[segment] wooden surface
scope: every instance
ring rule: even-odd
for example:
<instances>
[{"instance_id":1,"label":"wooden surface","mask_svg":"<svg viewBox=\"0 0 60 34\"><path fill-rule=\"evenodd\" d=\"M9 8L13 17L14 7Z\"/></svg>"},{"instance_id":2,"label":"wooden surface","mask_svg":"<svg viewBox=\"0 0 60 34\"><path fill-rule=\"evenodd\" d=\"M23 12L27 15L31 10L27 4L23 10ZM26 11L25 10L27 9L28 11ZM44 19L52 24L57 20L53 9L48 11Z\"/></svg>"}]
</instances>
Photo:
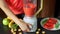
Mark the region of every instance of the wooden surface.
<instances>
[{"instance_id":1,"label":"wooden surface","mask_svg":"<svg viewBox=\"0 0 60 34\"><path fill-rule=\"evenodd\" d=\"M42 18L45 17L54 17L55 5L55 0L44 0L44 4L42 12L37 16L40 17ZM38 3L38 7L39 9L39 5ZM37 1L39 2L40 0Z\"/></svg>"}]
</instances>

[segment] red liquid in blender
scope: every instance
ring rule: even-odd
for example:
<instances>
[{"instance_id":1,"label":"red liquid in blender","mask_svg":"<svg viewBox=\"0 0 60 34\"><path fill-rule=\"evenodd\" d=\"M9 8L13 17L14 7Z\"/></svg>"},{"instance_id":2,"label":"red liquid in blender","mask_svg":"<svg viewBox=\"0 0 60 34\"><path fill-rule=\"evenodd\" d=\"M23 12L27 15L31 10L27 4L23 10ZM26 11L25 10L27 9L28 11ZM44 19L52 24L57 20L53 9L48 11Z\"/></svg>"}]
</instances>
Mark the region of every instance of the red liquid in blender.
<instances>
[{"instance_id":1,"label":"red liquid in blender","mask_svg":"<svg viewBox=\"0 0 60 34\"><path fill-rule=\"evenodd\" d=\"M23 8L26 16L33 16L35 13L36 5L32 3L29 3L25 4Z\"/></svg>"},{"instance_id":2,"label":"red liquid in blender","mask_svg":"<svg viewBox=\"0 0 60 34\"><path fill-rule=\"evenodd\" d=\"M37 0L24 0L23 8L25 15L23 19L24 22L31 24L29 27L30 28L30 32L35 32L37 28L37 20L36 16L34 16L36 8L36 2L35 1Z\"/></svg>"}]
</instances>

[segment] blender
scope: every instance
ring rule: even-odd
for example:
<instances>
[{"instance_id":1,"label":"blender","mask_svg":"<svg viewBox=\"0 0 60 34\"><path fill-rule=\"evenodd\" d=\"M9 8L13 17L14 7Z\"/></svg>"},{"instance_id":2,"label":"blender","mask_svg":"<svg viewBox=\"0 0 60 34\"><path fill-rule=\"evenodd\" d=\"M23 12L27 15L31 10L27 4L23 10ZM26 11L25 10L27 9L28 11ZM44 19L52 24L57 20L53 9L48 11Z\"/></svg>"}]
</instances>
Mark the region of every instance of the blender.
<instances>
[{"instance_id":1,"label":"blender","mask_svg":"<svg viewBox=\"0 0 60 34\"><path fill-rule=\"evenodd\" d=\"M37 20L36 16L33 15L36 13L37 4L37 0L23 0L23 8L25 15L23 19L23 21L29 24L30 24L32 25L29 25L30 31L31 32L35 32L37 28Z\"/></svg>"}]
</instances>

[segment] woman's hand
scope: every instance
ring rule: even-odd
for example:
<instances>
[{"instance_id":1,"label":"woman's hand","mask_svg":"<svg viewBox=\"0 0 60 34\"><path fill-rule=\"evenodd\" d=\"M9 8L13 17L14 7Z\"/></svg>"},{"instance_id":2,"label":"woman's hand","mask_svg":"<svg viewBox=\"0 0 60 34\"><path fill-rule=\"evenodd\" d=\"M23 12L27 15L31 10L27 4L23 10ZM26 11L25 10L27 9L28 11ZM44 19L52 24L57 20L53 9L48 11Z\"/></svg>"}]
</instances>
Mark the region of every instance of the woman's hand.
<instances>
[{"instance_id":1,"label":"woman's hand","mask_svg":"<svg viewBox=\"0 0 60 34\"><path fill-rule=\"evenodd\" d=\"M20 21L21 21L23 25L22 26L18 26L23 30L21 31L27 32L31 31L30 30L29 26L30 24L25 23L21 18Z\"/></svg>"},{"instance_id":2,"label":"woman's hand","mask_svg":"<svg viewBox=\"0 0 60 34\"><path fill-rule=\"evenodd\" d=\"M26 23L21 18L20 21L22 21L23 22L23 24L25 24L23 25L24 27L26 28L25 26L27 26L28 29L24 30L25 32L29 32L31 30L31 28L33 28L32 24ZM24 29L23 27L22 29ZM26 25L24 26L24 25Z\"/></svg>"}]
</instances>

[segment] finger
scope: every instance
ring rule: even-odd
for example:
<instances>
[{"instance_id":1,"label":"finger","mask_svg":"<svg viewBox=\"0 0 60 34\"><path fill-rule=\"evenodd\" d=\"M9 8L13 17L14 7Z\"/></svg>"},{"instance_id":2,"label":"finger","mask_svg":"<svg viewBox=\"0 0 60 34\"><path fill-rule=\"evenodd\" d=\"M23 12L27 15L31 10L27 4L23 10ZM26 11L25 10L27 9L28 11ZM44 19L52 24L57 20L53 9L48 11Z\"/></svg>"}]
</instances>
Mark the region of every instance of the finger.
<instances>
[{"instance_id":1,"label":"finger","mask_svg":"<svg viewBox=\"0 0 60 34\"><path fill-rule=\"evenodd\" d=\"M28 25L31 30L32 27L33 29L32 24L28 24Z\"/></svg>"}]
</instances>

